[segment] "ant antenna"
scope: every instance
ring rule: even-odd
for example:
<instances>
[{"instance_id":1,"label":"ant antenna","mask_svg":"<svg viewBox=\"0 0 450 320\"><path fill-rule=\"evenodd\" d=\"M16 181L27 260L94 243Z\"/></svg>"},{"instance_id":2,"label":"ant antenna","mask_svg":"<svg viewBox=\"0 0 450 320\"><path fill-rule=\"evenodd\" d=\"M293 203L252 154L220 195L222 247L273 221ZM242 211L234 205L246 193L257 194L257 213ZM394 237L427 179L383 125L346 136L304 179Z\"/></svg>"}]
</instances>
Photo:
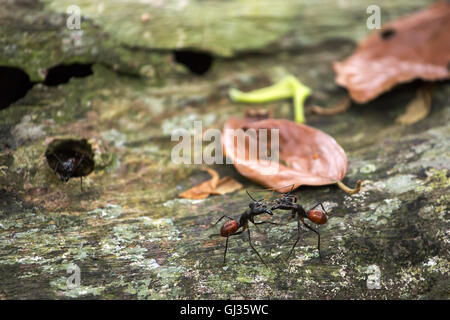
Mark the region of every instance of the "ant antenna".
<instances>
[{"instance_id":1,"label":"ant antenna","mask_svg":"<svg viewBox=\"0 0 450 320\"><path fill-rule=\"evenodd\" d=\"M258 199L260 200L255 200L250 194L246 188L246 191L250 198L255 202L260 202L264 200L264 198Z\"/></svg>"},{"instance_id":2,"label":"ant antenna","mask_svg":"<svg viewBox=\"0 0 450 320\"><path fill-rule=\"evenodd\" d=\"M262 190L272 191L272 195L275 191L275 190L291 186L291 190L286 194L285 195L289 196L292 192L296 184L294 183L292 184L286 185L278 187L270 188L256 189L259 190L259 191ZM248 189L246 189L246 191L249 197L255 202L259 202L265 200L265 197L259 200L255 200L250 194L248 191Z\"/></svg>"},{"instance_id":3,"label":"ant antenna","mask_svg":"<svg viewBox=\"0 0 450 320\"><path fill-rule=\"evenodd\" d=\"M255 202L257 202L250 194L247 189L246 192L251 199Z\"/></svg>"},{"instance_id":4,"label":"ant antenna","mask_svg":"<svg viewBox=\"0 0 450 320\"><path fill-rule=\"evenodd\" d=\"M52 156L53 156L57 159L59 163L60 163L64 162L55 154L57 153L53 153Z\"/></svg>"},{"instance_id":5,"label":"ant antenna","mask_svg":"<svg viewBox=\"0 0 450 320\"><path fill-rule=\"evenodd\" d=\"M289 196L292 192L295 185L296 184L292 184L291 190L285 195L288 195Z\"/></svg>"},{"instance_id":6,"label":"ant antenna","mask_svg":"<svg viewBox=\"0 0 450 320\"><path fill-rule=\"evenodd\" d=\"M275 191L275 190L291 186L293 187L295 186L295 182L294 184L291 184L277 187L267 188L256 188L250 190L263 191Z\"/></svg>"},{"instance_id":7,"label":"ant antenna","mask_svg":"<svg viewBox=\"0 0 450 320\"><path fill-rule=\"evenodd\" d=\"M291 186L291 188L289 192L285 194L285 196L289 196L292 192L295 186L295 183L293 184L277 187L278 188L272 188L268 190L272 190L272 195L275 191L275 190Z\"/></svg>"}]
</instances>

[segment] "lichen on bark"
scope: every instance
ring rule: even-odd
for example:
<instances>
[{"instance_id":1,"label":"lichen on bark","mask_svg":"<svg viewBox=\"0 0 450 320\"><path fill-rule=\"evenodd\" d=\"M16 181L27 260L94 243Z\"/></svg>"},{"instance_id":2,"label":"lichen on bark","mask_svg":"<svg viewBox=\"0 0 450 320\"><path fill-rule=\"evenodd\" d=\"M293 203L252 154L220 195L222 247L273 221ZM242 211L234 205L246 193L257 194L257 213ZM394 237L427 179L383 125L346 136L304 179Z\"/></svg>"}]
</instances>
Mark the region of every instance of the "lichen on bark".
<instances>
[{"instance_id":1,"label":"lichen on bark","mask_svg":"<svg viewBox=\"0 0 450 320\"><path fill-rule=\"evenodd\" d=\"M251 229L254 244L270 267L262 265L249 246L245 234L230 240L226 266L222 266L224 238L209 236L220 231L211 225L223 214L237 216L245 210L249 200L244 190L222 196L212 196L203 200L178 199L177 194L210 177L195 166L182 166L171 163L170 152L176 142L169 141L172 129L180 125L188 127L193 120L203 120L206 127L221 128L228 116L242 116L249 106L231 103L226 96L230 87L251 90L266 86L291 73L313 90L309 103L331 106L347 94L335 85L331 63L349 55L354 45L344 40L323 43L297 51L265 50L259 55L239 55L237 49L221 44L223 52L235 52L236 57L224 60L217 51L211 70L201 77L187 73L172 60L170 51L153 51L148 43L132 48L113 34L104 20L86 19L85 35L92 34L92 43L72 59L61 52L61 24L40 33L52 35L46 40L38 38L49 47L40 47L35 38L26 40L21 25L37 30L35 24L27 24L28 14L46 25L55 13L45 0L44 7L13 4L26 15L20 17L0 7L0 14L11 19L11 24L0 26L0 37L21 48L30 48L32 55L46 57L28 59L20 53L14 59L2 52L0 63L23 68L35 81L42 81L37 70L68 61L86 61L93 64L93 75L53 87L37 84L20 100L0 112L0 298L206 299L248 298L253 299L355 299L411 298L416 299L448 298L448 225L450 144L449 140L450 86L448 82L437 83L430 116L411 126L400 126L394 121L414 94L415 83L401 87L365 105L354 105L345 113L329 117L307 114L307 123L332 135L347 152L349 167L344 183L352 184L358 179L364 180L361 192L350 197L335 187L301 187L296 193L305 208L322 201L329 212L329 222L320 228L324 261L319 262L315 235L305 229L291 259L284 259L296 238L296 223ZM83 192L75 178L63 184L47 164L44 153L52 138L85 137L94 150L95 170L83 180ZM232 176L251 190L256 198L269 194L242 176L230 165L213 165L222 176ZM291 104L279 101L261 105L278 118L293 118ZM74 264L80 268L80 287L71 288L67 285L68 269ZM158 79L139 74L139 69L128 68L128 64L154 66ZM396 12L409 12L423 2L401 2ZM373 270L380 270L379 288L368 288L369 276L373 277ZM274 221L287 223L288 213L276 212ZM281 32L264 40L269 42L289 36ZM305 3L299 7L306 13L315 11ZM348 30L343 38L356 39ZM96 56L89 50L103 47ZM127 73L113 65L122 63Z\"/></svg>"}]
</instances>

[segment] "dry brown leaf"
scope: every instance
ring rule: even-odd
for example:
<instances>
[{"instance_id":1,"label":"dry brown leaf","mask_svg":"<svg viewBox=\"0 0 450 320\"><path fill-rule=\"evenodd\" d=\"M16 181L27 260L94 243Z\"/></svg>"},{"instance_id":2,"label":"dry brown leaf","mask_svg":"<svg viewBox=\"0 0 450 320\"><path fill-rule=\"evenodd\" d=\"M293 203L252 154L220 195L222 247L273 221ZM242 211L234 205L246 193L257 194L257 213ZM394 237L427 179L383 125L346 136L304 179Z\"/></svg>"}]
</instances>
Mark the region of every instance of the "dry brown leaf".
<instances>
[{"instance_id":1,"label":"dry brown leaf","mask_svg":"<svg viewBox=\"0 0 450 320\"><path fill-rule=\"evenodd\" d=\"M208 197L211 193L216 187L219 181L219 177L218 173L214 170L209 168L204 168L202 169L206 171L210 174L212 178L209 180L201 183L191 188L180 194L179 193L179 197L183 198L194 199L202 199Z\"/></svg>"},{"instance_id":2,"label":"dry brown leaf","mask_svg":"<svg viewBox=\"0 0 450 320\"><path fill-rule=\"evenodd\" d=\"M399 19L384 25L382 29L371 34L362 41L353 55L340 62L335 62L333 66L337 74L335 82L347 88L353 100L360 103L364 103L369 101L398 84L407 82L417 79L432 81L450 78L449 64L450 60L450 2L442 1L434 4L427 9Z\"/></svg>"},{"instance_id":3,"label":"dry brown leaf","mask_svg":"<svg viewBox=\"0 0 450 320\"><path fill-rule=\"evenodd\" d=\"M231 177L225 177L219 180L219 174L215 170L208 168L201 169L206 171L213 177L209 180L201 183L187 190L179 195L180 198L195 199L203 199L207 197L211 194L219 194L221 195L235 191L242 188L242 185Z\"/></svg>"},{"instance_id":4,"label":"dry brown leaf","mask_svg":"<svg viewBox=\"0 0 450 320\"><path fill-rule=\"evenodd\" d=\"M224 195L222 194L230 193L243 188L242 184L241 184L234 179L230 177L225 177L221 179L212 193L215 194Z\"/></svg>"},{"instance_id":5,"label":"dry brown leaf","mask_svg":"<svg viewBox=\"0 0 450 320\"><path fill-rule=\"evenodd\" d=\"M411 101L408 105L405 112L396 119L396 122L407 125L415 123L427 117L431 109L432 92L433 90L431 86L426 86L428 87L423 87L418 90L415 97Z\"/></svg>"},{"instance_id":6,"label":"dry brown leaf","mask_svg":"<svg viewBox=\"0 0 450 320\"><path fill-rule=\"evenodd\" d=\"M346 96L346 97L342 99L339 103L334 106L330 108L325 108L318 106L312 106L311 109L314 113L321 115L336 115L345 112L351 105L351 101L350 97Z\"/></svg>"},{"instance_id":7,"label":"dry brown leaf","mask_svg":"<svg viewBox=\"0 0 450 320\"><path fill-rule=\"evenodd\" d=\"M281 119L270 119L258 121L247 119L230 118L225 124L222 139L225 155L230 158L238 171L243 175L252 180L279 192L287 192L293 184L295 189L301 185L308 185L317 186L337 183L342 180L346 173L347 167L347 158L345 152L332 137L317 129L287 120ZM236 144L234 139L233 130L242 129L279 129L279 155L280 161L278 171L268 173L269 160L263 159L251 159L248 150L250 144L246 143L244 154L238 154ZM255 138L247 134L246 139L251 140Z\"/></svg>"}]
</instances>

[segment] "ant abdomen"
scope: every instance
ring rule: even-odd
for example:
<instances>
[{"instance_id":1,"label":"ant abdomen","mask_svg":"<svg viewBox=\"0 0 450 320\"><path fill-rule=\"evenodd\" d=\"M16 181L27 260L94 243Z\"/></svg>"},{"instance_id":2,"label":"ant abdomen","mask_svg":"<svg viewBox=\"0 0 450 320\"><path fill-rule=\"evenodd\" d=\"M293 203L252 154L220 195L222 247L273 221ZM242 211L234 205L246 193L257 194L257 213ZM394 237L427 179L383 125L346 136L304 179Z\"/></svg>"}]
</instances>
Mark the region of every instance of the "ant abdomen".
<instances>
[{"instance_id":1,"label":"ant abdomen","mask_svg":"<svg viewBox=\"0 0 450 320\"><path fill-rule=\"evenodd\" d=\"M221 236L226 237L227 237L233 234L239 229L239 225L237 221L235 220L231 220L224 223L221 228L220 231Z\"/></svg>"},{"instance_id":2,"label":"ant abdomen","mask_svg":"<svg viewBox=\"0 0 450 320\"><path fill-rule=\"evenodd\" d=\"M309 210L307 213L307 217L308 219L316 224L324 224L327 222L327 218L325 213L323 211L319 210Z\"/></svg>"}]
</instances>

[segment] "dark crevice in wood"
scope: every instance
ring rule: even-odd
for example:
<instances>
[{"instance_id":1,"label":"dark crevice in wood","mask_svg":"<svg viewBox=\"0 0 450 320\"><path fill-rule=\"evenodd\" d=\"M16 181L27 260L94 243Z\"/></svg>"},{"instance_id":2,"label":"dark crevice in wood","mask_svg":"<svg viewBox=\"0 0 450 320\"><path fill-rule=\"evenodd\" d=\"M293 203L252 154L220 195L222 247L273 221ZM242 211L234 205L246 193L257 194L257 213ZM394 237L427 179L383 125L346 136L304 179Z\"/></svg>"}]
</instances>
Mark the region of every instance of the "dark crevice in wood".
<instances>
[{"instance_id":1,"label":"dark crevice in wood","mask_svg":"<svg viewBox=\"0 0 450 320\"><path fill-rule=\"evenodd\" d=\"M0 96L0 110L8 107L25 96L28 92L37 82L31 82L28 74L23 69L12 67L0 66L0 86L2 94ZM65 65L63 64L52 67L47 70L47 74L43 84L47 86L55 86L67 83L72 77L86 77L93 74L92 69L92 64L80 64L76 63Z\"/></svg>"},{"instance_id":2,"label":"dark crevice in wood","mask_svg":"<svg viewBox=\"0 0 450 320\"><path fill-rule=\"evenodd\" d=\"M0 67L0 85L1 89L0 102L0 109L4 109L8 107L13 103L25 96L28 91L32 88L33 84L30 80L29 76L22 70L18 68L10 67Z\"/></svg>"},{"instance_id":3,"label":"dark crevice in wood","mask_svg":"<svg viewBox=\"0 0 450 320\"><path fill-rule=\"evenodd\" d=\"M82 77L86 77L93 74L92 69L92 64L83 64L76 63L70 64L65 65L65 64L58 65L47 70L47 74L45 79L44 84L48 86L55 86L66 83L73 77L81 78Z\"/></svg>"},{"instance_id":4,"label":"dark crevice in wood","mask_svg":"<svg viewBox=\"0 0 450 320\"><path fill-rule=\"evenodd\" d=\"M174 52L175 61L185 66L193 73L197 75L203 75L210 70L213 62L213 57L210 53L206 52L199 51L185 50L179 50Z\"/></svg>"}]
</instances>

